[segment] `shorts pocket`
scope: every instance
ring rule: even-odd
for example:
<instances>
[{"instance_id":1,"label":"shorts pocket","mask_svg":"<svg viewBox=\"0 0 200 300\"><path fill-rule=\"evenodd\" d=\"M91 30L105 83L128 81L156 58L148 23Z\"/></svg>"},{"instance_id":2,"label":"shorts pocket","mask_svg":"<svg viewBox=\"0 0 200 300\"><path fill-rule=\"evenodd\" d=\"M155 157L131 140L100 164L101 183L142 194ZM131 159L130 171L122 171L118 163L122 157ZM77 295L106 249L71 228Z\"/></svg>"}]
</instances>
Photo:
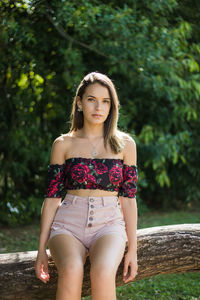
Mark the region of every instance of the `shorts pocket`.
<instances>
[{"instance_id":1,"label":"shorts pocket","mask_svg":"<svg viewBox=\"0 0 200 300\"><path fill-rule=\"evenodd\" d=\"M103 219L104 223L108 223L112 221L115 217L117 212L116 210L118 209L114 206L104 206L103 213Z\"/></svg>"},{"instance_id":2,"label":"shorts pocket","mask_svg":"<svg viewBox=\"0 0 200 300\"><path fill-rule=\"evenodd\" d=\"M60 205L57 210L55 215L54 220L62 220L65 214L66 210L70 208L73 204L72 201L68 200L64 200Z\"/></svg>"},{"instance_id":3,"label":"shorts pocket","mask_svg":"<svg viewBox=\"0 0 200 300\"><path fill-rule=\"evenodd\" d=\"M61 204L60 208L63 207L61 208L66 208L73 205L73 202L69 200L63 200L63 202Z\"/></svg>"}]
</instances>

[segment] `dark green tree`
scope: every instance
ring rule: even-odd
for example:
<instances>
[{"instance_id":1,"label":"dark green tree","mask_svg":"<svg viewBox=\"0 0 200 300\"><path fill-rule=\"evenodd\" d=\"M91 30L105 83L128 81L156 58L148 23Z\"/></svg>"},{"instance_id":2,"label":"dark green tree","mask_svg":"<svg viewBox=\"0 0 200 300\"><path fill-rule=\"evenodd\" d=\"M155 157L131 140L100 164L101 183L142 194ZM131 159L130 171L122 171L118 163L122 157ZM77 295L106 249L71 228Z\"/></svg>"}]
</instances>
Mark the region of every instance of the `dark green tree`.
<instances>
[{"instance_id":1,"label":"dark green tree","mask_svg":"<svg viewBox=\"0 0 200 300\"><path fill-rule=\"evenodd\" d=\"M200 6L198 1L153 0L120 1L102 1L98 0L86 1L47 0L33 1L0 1L1 24L0 29L0 101L1 105L0 140L0 164L1 168L0 179L0 218L2 223L29 222L39 215L45 187L47 166L52 143L55 138L69 129L69 115L76 88L83 76L89 72L97 70L107 74L113 79L118 92L121 104L119 127L133 134L138 147L138 164L140 179L138 183L138 192L139 212L147 206L151 207L168 208L173 206L178 208L194 206L199 200L200 193L198 185L200 178L200 164L199 160L200 144L198 133L200 114L200 81L199 66L200 62L199 23L198 13Z\"/></svg>"}]
</instances>

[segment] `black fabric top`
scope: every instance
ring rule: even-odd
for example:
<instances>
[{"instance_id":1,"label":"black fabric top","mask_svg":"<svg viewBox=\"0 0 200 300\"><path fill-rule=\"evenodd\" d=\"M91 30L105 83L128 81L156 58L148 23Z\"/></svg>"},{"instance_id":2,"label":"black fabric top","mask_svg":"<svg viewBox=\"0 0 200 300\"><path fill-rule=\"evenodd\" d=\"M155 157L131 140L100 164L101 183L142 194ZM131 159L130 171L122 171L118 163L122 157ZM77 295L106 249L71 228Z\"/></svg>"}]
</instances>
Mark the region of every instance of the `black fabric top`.
<instances>
[{"instance_id":1,"label":"black fabric top","mask_svg":"<svg viewBox=\"0 0 200 300\"><path fill-rule=\"evenodd\" d=\"M93 159L91 158L74 157L72 158L66 159L65 163L61 164L52 164L48 165L47 181L48 181L46 192L44 196L46 198L62 198L66 194L67 190L84 189L97 189L109 191L118 191L118 196L122 196L130 198L134 198L137 191L136 183L138 179L138 174L136 165L130 165L124 164L122 159L98 158Z\"/></svg>"}]
</instances>

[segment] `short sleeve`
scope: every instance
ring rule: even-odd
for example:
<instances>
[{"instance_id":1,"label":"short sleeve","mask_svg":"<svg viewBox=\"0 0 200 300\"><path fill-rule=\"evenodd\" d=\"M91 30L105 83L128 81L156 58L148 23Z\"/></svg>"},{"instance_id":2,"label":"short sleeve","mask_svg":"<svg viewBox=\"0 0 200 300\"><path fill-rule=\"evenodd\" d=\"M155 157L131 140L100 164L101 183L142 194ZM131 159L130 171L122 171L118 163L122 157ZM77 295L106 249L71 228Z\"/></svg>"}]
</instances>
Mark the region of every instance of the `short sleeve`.
<instances>
[{"instance_id":1,"label":"short sleeve","mask_svg":"<svg viewBox=\"0 0 200 300\"><path fill-rule=\"evenodd\" d=\"M65 170L65 163L63 164L52 164L48 165L47 176L47 185L46 192L44 196L46 198L62 198L63 194L64 196L65 188L65 177L66 179Z\"/></svg>"},{"instance_id":2,"label":"short sleeve","mask_svg":"<svg viewBox=\"0 0 200 300\"><path fill-rule=\"evenodd\" d=\"M122 169L123 179L122 183L119 189L119 196L127 197L130 198L134 198L136 194L137 190L137 186L138 176L137 166L124 164Z\"/></svg>"}]
</instances>

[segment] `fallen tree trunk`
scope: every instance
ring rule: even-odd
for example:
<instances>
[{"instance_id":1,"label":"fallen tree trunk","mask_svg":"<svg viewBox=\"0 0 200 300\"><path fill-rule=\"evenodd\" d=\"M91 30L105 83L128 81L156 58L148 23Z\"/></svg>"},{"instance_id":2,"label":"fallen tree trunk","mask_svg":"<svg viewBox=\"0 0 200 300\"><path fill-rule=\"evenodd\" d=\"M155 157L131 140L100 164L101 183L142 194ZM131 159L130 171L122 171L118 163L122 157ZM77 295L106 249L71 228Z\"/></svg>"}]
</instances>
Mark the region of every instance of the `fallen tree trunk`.
<instances>
[{"instance_id":1,"label":"fallen tree trunk","mask_svg":"<svg viewBox=\"0 0 200 300\"><path fill-rule=\"evenodd\" d=\"M134 281L162 274L192 272L200 272L200 224L181 224L179 225L174 225L155 227L137 230L138 248L138 274ZM28 252L20 252L16 253L0 254L0 299L18 299L22 300L25 299L34 300L38 299L47 300L55 299L57 280L57 271L51 258L49 258L49 264L50 280L46 285L35 277L34 264L37 255L37 251L30 251ZM86 296L91 294L89 273L90 263L88 257L85 266L85 272L83 286L82 295ZM116 286L125 285L122 279L123 265L123 259L117 271L116 282ZM125 252L127 252L127 246Z\"/></svg>"}]
</instances>

